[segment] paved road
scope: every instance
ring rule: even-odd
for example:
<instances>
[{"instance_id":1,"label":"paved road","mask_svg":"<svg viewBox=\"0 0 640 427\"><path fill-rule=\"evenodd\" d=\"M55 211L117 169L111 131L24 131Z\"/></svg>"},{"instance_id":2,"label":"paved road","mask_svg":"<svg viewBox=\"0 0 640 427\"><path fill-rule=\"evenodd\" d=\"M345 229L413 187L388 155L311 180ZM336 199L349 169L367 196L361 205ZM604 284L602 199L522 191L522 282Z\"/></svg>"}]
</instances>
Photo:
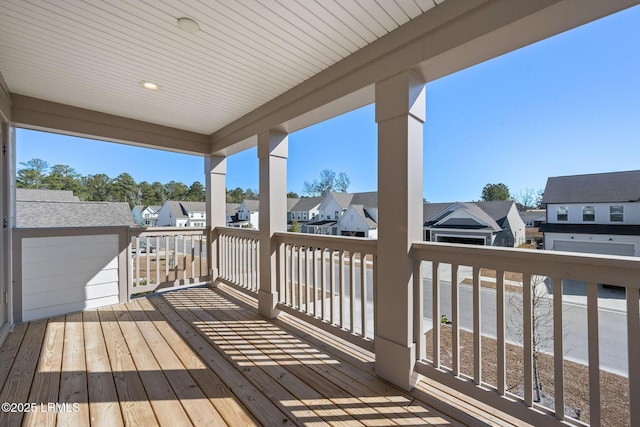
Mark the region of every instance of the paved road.
<instances>
[{"instance_id":1,"label":"paved road","mask_svg":"<svg viewBox=\"0 0 640 427\"><path fill-rule=\"evenodd\" d=\"M626 312L600 308L599 315L600 365L602 369L626 375L628 374ZM588 360L588 351L587 312L585 304L571 303L564 302L563 306L564 342L564 354L566 358L585 364ZM496 337L496 292L492 289L483 288L481 292L481 328L483 335ZM472 331L473 327L473 318L472 287L468 285L459 285L460 327L465 330ZM515 307L519 306L523 303L520 295L506 293L505 316L507 323L507 340L513 343L518 343L516 338L518 330L516 317L520 315ZM440 294L440 312L450 317L451 313L451 282L441 281ZM425 316L431 328L431 309L432 305L431 278L424 278L425 291L424 298ZM552 321L541 327L541 335L553 338ZM549 341L541 347L543 352L553 353L553 340ZM544 296L551 305L551 298Z\"/></svg>"},{"instance_id":2,"label":"paved road","mask_svg":"<svg viewBox=\"0 0 640 427\"><path fill-rule=\"evenodd\" d=\"M601 290L599 316L600 368L625 375L628 373L626 313L622 308L620 290ZM586 300L584 286L581 282L565 282L566 300L563 305L564 329L564 353L566 358L587 365L588 357L588 342ZM492 337L496 337L496 291L484 287L481 291L481 329L483 334ZM468 285L460 285L460 320L462 329L473 331L472 287ZM517 322L514 318L519 315L515 307L521 305L521 296L507 293L505 306L507 325L511 325L507 331L507 340L517 344ZM451 317L451 291L450 276L441 273L441 301L440 312ZM426 267L423 272L425 289L424 294L425 322L431 326L431 271ZM372 335L373 311L372 270L368 267L366 276L367 288L367 314L369 321L369 335ZM359 289L357 287L355 318L359 319L361 310ZM348 268L345 264L345 294L348 299L349 289L349 279ZM541 328L544 336L552 337L552 321L546 326ZM471 276L471 269L462 266L459 273L459 281L466 275ZM541 351L553 353L553 341L549 340ZM360 283L360 269L358 265L355 278L358 287ZM349 307L346 301L346 313L348 318ZM321 271L318 262L317 271ZM360 327L358 319L356 329ZM336 283L338 282L336 268ZM603 307L615 307L615 309Z\"/></svg>"}]
</instances>

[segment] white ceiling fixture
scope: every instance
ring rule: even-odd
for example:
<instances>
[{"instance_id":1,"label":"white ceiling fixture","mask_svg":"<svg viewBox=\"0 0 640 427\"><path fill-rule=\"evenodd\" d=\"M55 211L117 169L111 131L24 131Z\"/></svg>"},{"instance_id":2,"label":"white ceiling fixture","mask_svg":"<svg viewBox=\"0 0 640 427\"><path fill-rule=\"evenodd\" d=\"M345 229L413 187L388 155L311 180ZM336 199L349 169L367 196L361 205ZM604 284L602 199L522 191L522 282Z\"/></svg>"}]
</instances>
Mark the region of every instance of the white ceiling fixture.
<instances>
[{"instance_id":1,"label":"white ceiling fixture","mask_svg":"<svg viewBox=\"0 0 640 427\"><path fill-rule=\"evenodd\" d=\"M184 17L180 17L182 18L178 18L177 23L180 28L185 31L192 34L197 33L200 29L200 27L198 23L194 20L190 18Z\"/></svg>"},{"instance_id":2,"label":"white ceiling fixture","mask_svg":"<svg viewBox=\"0 0 640 427\"><path fill-rule=\"evenodd\" d=\"M144 81L140 81L140 85L144 88L153 91L155 91L159 89L159 86L156 84L150 81L146 81L142 80Z\"/></svg>"}]
</instances>

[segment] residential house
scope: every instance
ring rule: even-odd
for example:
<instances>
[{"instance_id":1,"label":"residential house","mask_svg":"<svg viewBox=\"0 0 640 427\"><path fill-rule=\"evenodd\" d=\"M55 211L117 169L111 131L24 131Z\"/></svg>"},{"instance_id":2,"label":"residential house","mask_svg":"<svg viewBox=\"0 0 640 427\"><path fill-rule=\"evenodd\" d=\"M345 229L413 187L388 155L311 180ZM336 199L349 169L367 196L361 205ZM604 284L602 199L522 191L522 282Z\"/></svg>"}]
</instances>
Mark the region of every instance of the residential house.
<instances>
[{"instance_id":1,"label":"residential house","mask_svg":"<svg viewBox=\"0 0 640 427\"><path fill-rule=\"evenodd\" d=\"M288 222L292 222L294 220L298 221L300 224L312 221L316 218L319 212L318 209L323 199L322 197L305 197L297 199L287 199L290 200L297 200L290 208L288 215Z\"/></svg>"},{"instance_id":2,"label":"residential house","mask_svg":"<svg viewBox=\"0 0 640 427\"><path fill-rule=\"evenodd\" d=\"M70 191L48 190L36 190L16 189L16 228L73 227L80 227L135 226L128 204L123 202L91 202L81 201Z\"/></svg>"},{"instance_id":3,"label":"residential house","mask_svg":"<svg viewBox=\"0 0 640 427\"><path fill-rule=\"evenodd\" d=\"M519 213L525 224L526 228L537 228L546 222L546 209L530 209L532 210L520 211Z\"/></svg>"},{"instance_id":4,"label":"residential house","mask_svg":"<svg viewBox=\"0 0 640 427\"><path fill-rule=\"evenodd\" d=\"M495 201L488 202L427 203L423 205L424 231L424 240L436 242L459 243L490 246L502 246L513 247L525 243L525 224L518 212L516 203L512 201Z\"/></svg>"},{"instance_id":5,"label":"residential house","mask_svg":"<svg viewBox=\"0 0 640 427\"><path fill-rule=\"evenodd\" d=\"M337 223L351 205L360 205L370 213L366 214L375 221L377 220L377 192L367 192L355 193L337 192L331 191L326 194L318 207L318 213L314 219L301 227L302 232L314 234L338 235L345 231L346 233L363 231L350 228L350 224L344 223L339 227Z\"/></svg>"},{"instance_id":6,"label":"residential house","mask_svg":"<svg viewBox=\"0 0 640 427\"><path fill-rule=\"evenodd\" d=\"M157 226L184 227L206 227L206 206L204 202L172 201L168 201L159 209Z\"/></svg>"},{"instance_id":7,"label":"residential house","mask_svg":"<svg viewBox=\"0 0 640 427\"><path fill-rule=\"evenodd\" d=\"M227 226L231 226L232 223L237 222L237 220L238 210L241 204L237 203L226 203L226 222Z\"/></svg>"},{"instance_id":8,"label":"residential house","mask_svg":"<svg viewBox=\"0 0 640 427\"><path fill-rule=\"evenodd\" d=\"M142 227L153 227L157 226L158 217L158 213L161 207L162 206L142 205L137 205L131 210L135 223Z\"/></svg>"},{"instance_id":9,"label":"residential house","mask_svg":"<svg viewBox=\"0 0 640 427\"><path fill-rule=\"evenodd\" d=\"M546 206L546 223L539 228L544 234L544 248L550 250L617 255L640 256L640 171L617 172L551 177L547 181L542 201Z\"/></svg>"},{"instance_id":10,"label":"residential house","mask_svg":"<svg viewBox=\"0 0 640 427\"><path fill-rule=\"evenodd\" d=\"M287 201L287 223L290 224L294 219L298 220L298 218L294 218L293 211L293 209L300 199L298 198L289 198L288 196Z\"/></svg>"},{"instance_id":11,"label":"residential house","mask_svg":"<svg viewBox=\"0 0 640 427\"><path fill-rule=\"evenodd\" d=\"M337 222L335 226L338 235L356 237L377 238L377 219L375 215L378 210L371 206L367 208L363 205L359 204L351 204Z\"/></svg>"},{"instance_id":12,"label":"residential house","mask_svg":"<svg viewBox=\"0 0 640 427\"><path fill-rule=\"evenodd\" d=\"M229 225L234 227L243 228L247 228L258 229L259 225L258 223L259 217L259 200L244 200L240 205L237 211L237 221Z\"/></svg>"},{"instance_id":13,"label":"residential house","mask_svg":"<svg viewBox=\"0 0 640 427\"><path fill-rule=\"evenodd\" d=\"M521 217L525 223L526 228L525 230L527 242L536 243L538 248L543 248L543 234L539 229L542 224L546 223L546 209L533 209L531 210L523 211L519 212Z\"/></svg>"}]
</instances>

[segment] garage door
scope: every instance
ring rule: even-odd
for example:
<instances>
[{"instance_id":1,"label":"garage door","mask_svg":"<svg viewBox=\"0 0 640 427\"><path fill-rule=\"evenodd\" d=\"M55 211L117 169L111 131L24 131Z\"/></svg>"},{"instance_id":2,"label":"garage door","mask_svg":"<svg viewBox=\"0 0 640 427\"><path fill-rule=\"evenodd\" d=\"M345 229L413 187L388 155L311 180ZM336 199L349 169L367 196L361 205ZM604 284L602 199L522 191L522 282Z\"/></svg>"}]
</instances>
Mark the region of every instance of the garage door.
<instances>
[{"instance_id":1,"label":"garage door","mask_svg":"<svg viewBox=\"0 0 640 427\"><path fill-rule=\"evenodd\" d=\"M612 255L635 256L635 248L633 244L610 243L604 242L600 243L592 242L570 241L560 241L556 240L554 243L553 250L574 252Z\"/></svg>"}]
</instances>

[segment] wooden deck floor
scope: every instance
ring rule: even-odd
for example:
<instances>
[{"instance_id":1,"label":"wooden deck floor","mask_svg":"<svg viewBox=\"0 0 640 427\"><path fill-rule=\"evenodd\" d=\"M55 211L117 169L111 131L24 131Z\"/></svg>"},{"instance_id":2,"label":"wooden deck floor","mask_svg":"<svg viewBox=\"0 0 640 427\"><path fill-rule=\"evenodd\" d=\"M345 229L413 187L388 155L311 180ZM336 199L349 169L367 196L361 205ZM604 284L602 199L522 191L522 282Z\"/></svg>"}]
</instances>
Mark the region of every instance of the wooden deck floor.
<instances>
[{"instance_id":1,"label":"wooden deck floor","mask_svg":"<svg viewBox=\"0 0 640 427\"><path fill-rule=\"evenodd\" d=\"M203 287L187 289L139 299L122 305L17 325L0 349L0 402L6 402L0 415L0 426L34 425L105 426L130 425L164 425L172 427L186 425L423 425L506 424L490 415L464 403L445 403L425 386L406 393L374 376L372 356L329 337L302 322L284 316L276 321L267 321L257 315L254 301L233 291ZM435 401L441 403L458 421L432 408Z\"/></svg>"}]
</instances>

